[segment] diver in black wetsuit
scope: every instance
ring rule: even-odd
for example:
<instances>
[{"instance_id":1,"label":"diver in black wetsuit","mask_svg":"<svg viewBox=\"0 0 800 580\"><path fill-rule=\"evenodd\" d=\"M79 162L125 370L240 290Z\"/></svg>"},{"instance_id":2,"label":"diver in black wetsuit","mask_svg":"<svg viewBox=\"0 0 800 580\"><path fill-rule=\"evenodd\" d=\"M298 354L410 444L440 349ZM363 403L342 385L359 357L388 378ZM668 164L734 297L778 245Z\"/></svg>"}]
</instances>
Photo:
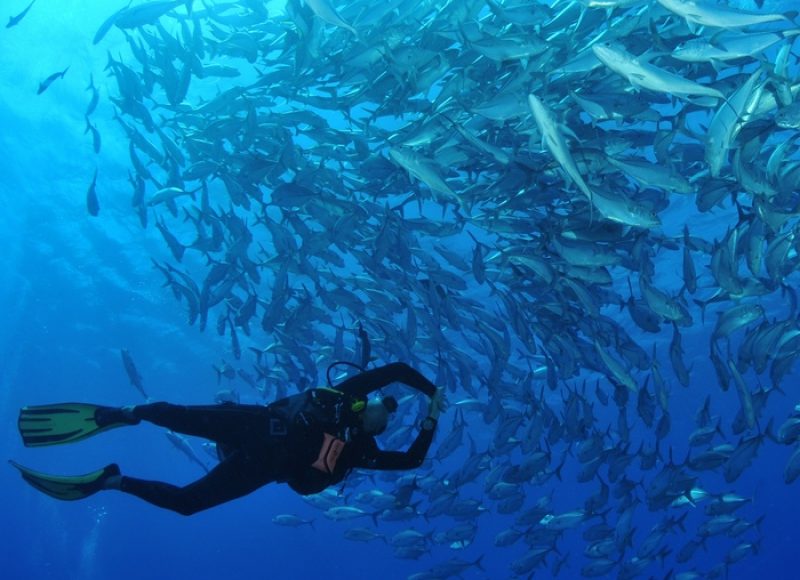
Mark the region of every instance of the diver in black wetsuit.
<instances>
[{"instance_id":1,"label":"diver in black wetsuit","mask_svg":"<svg viewBox=\"0 0 800 580\"><path fill-rule=\"evenodd\" d=\"M206 476L184 487L123 476L115 463L92 474L75 477L48 476L11 462L34 487L59 499L80 499L103 489L116 489L139 497L155 505L187 516L250 493L270 482L285 482L302 495L316 493L343 480L352 469L403 470L420 466L428 452L443 404L443 391L405 363L393 363L349 378L335 388L311 389L264 406L227 403L211 406L186 406L158 403L116 408L71 404L24 408L20 415L20 431L27 446L51 445L79 440L102 430L147 421L184 434L206 438L216 442L221 460ZM430 397L429 415L423 420L419 434L406 452L380 450L374 438L386 429L389 414L397 409L397 402L391 397L368 401L367 395L394 382L406 384ZM78 434L65 428L55 429L49 435L37 421L60 419L70 406L78 408L75 412L92 411L92 428Z\"/></svg>"}]
</instances>

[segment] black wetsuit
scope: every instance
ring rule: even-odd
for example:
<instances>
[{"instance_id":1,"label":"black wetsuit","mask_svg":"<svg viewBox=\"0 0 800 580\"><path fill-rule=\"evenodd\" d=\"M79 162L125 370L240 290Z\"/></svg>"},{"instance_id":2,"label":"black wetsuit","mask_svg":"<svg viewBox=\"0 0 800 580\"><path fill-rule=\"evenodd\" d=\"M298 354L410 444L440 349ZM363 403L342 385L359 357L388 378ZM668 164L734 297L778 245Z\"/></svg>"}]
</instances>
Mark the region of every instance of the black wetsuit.
<instances>
[{"instance_id":1,"label":"black wetsuit","mask_svg":"<svg viewBox=\"0 0 800 580\"><path fill-rule=\"evenodd\" d=\"M161 507L189 515L245 495L272 481L287 483L297 492L305 495L318 492L343 480L351 469L402 470L418 467L424 459L432 441L434 428L422 429L407 452L381 451L373 436L360 432L358 412L352 410L351 403L364 400L368 394L394 382L403 383L433 398L437 388L421 374L404 363L393 363L383 367L367 371L343 382L324 396L328 402L322 409L310 409L315 389L277 401L267 406L228 404L209 406L183 406L161 403L135 406L134 416L180 433L213 440L224 449L224 459L204 477L182 488L169 484L123 476L119 489ZM339 440L344 443L332 469L313 467L328 440ZM333 406L329 397L342 399ZM336 414L334 422L331 415L333 408Z\"/></svg>"}]
</instances>

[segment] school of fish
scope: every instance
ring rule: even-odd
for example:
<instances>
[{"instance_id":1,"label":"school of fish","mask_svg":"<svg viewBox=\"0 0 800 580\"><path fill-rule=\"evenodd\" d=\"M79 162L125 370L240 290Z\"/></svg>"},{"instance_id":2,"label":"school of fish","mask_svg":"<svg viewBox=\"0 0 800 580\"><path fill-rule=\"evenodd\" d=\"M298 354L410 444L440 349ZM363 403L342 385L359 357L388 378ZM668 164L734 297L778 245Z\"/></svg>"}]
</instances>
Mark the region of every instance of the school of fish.
<instances>
[{"instance_id":1,"label":"school of fish","mask_svg":"<svg viewBox=\"0 0 800 580\"><path fill-rule=\"evenodd\" d=\"M128 139L133 218L161 233L172 258L152 260L193 326L229 337L230 352L216 371L225 400L238 400L237 384L267 401L324 383L320 370L336 359L364 364L404 360L448 388L450 404L428 462L417 472L349 483L344 498L328 492L308 498L327 518L348 523L347 540L388 542L397 558L421 559L435 546L450 546L454 555L411 576L416 580L453 577L482 566L481 557L463 559L487 511L510 522L493 544L508 553L508 577L532 575L717 578L759 550L761 519L749 489L739 495L735 485L763 445L787 445L784 479L790 485L800 474L800 411L781 390L800 352L796 284L799 260L800 175L796 13L751 12L699 0L389 0L291 0L277 13L261 1L175 0L131 4L111 14L93 40L99 51L106 35L125 35L128 51L107 56L106 85L120 133L105 139ZM403 448L415 434L415 426L399 419L382 441L385 448ZM565 511L552 495L561 479L586 493ZM97 113L96 72L85 117L95 153L102 141L89 116ZM728 543L725 560L711 563L701 549L712 537ZM94 175L87 197L88 212L99 215L103 176ZM691 411L669 404L676 388L697 392ZM563 536L582 537L584 554L560 552ZM696 413L691 434L672 431L672 419ZM286 513L273 519L278 526L314 525L311 521ZM386 537L383 521L408 521L408 529ZM144 393L130 354L122 352L132 383ZM717 386L692 380L700 372L717 377ZM408 397L401 399L400 417L414 414ZM687 357L683 340L706 345ZM39 94L64 75L66 69L43 81ZM656 514L658 524L644 528L639 522ZM737 403L738 414L714 414ZM779 398L783 415L767 410Z\"/></svg>"}]
</instances>

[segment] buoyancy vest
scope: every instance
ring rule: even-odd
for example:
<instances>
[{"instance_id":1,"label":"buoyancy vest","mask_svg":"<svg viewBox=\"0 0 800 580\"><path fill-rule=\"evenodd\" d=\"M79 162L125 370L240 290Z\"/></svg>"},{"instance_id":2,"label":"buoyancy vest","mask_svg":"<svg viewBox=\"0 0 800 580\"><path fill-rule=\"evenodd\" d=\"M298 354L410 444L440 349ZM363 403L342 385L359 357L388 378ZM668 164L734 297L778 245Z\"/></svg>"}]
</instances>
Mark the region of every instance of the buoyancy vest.
<instances>
[{"instance_id":1,"label":"buoyancy vest","mask_svg":"<svg viewBox=\"0 0 800 580\"><path fill-rule=\"evenodd\" d=\"M270 413L270 435L282 438L288 455L290 478L319 479L323 474L330 477L334 473L338 460L351 436L351 431L359 425L359 415L366 405L366 397L352 397L338 390L323 387L309 390L277 401L268 406Z\"/></svg>"}]
</instances>

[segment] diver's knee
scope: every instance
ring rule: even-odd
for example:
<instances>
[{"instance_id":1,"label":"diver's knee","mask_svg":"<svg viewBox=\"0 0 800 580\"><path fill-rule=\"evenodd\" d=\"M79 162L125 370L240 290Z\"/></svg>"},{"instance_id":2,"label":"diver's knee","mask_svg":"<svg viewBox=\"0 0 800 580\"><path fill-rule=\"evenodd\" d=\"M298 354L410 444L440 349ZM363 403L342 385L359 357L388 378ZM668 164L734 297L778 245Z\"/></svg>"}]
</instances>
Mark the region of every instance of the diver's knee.
<instances>
[{"instance_id":1,"label":"diver's knee","mask_svg":"<svg viewBox=\"0 0 800 580\"><path fill-rule=\"evenodd\" d=\"M186 516L190 516L199 512L207 508L199 503L192 500L185 500L177 503L173 508L174 511L181 515Z\"/></svg>"}]
</instances>

